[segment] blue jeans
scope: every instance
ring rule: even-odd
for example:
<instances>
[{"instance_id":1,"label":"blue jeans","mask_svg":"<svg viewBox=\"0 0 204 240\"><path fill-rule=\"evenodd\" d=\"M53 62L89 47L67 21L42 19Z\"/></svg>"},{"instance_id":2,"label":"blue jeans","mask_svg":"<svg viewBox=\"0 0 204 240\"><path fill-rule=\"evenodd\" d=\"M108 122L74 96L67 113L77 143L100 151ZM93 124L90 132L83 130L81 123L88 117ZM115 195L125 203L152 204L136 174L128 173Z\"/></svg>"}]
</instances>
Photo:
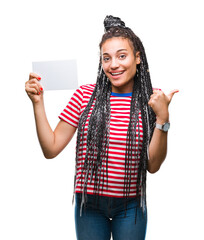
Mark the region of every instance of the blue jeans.
<instances>
[{"instance_id":1,"label":"blue jeans","mask_svg":"<svg viewBox=\"0 0 204 240\"><path fill-rule=\"evenodd\" d=\"M88 199L87 202L86 209L83 208L81 217L80 214L81 194L77 193L76 195L75 214L75 224L76 230L77 240L110 240L112 235L112 240L144 240L146 233L147 217L147 213L146 208L144 214L141 209L142 208L136 207L135 199L129 199L126 212L126 218L125 215L125 207L124 203L123 198L108 197L100 196L99 199L99 205L95 204L95 199L93 195L87 195ZM135 221L135 215L136 217L136 224Z\"/></svg>"}]
</instances>

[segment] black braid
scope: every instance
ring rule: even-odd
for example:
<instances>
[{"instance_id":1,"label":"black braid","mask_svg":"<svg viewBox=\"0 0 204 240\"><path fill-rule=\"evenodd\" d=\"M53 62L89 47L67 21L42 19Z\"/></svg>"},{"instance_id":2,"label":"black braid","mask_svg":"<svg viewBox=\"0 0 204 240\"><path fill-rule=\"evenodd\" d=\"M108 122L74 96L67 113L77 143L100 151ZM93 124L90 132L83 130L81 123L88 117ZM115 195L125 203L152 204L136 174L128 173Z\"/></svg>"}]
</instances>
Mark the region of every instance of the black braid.
<instances>
[{"instance_id":1,"label":"black braid","mask_svg":"<svg viewBox=\"0 0 204 240\"><path fill-rule=\"evenodd\" d=\"M100 49L105 41L113 37L120 37L128 39L132 45L135 56L138 51L140 52L140 63L137 67L137 71L135 76L131 103L130 116L130 120L127 133L126 150L124 189L124 197L126 200L129 198L131 182L132 178L137 178L136 189L136 199L143 208L146 206L146 175L148 156L148 148L153 132L156 117L152 109L148 106L148 102L153 91L145 51L141 41L130 28L125 27L125 24L119 19L108 15L104 22L106 31L102 38L100 45ZM76 164L83 151L83 143L86 143L87 149L85 159L83 166L81 178L85 175L82 197L82 205L86 205L87 184L89 175L91 175L90 181L94 181L94 194L98 196L99 192L103 192L100 186L104 186L104 177L108 179L107 164L109 144L110 105L111 85L102 68L102 64L100 60L96 85L92 95L79 121L78 128L76 155ZM140 136L139 125L139 111L141 111L143 131L143 136ZM141 137L143 139L142 148L139 156L139 145ZM87 135L85 138L85 125L89 117ZM132 167L134 167L134 176L132 176ZM102 165L105 161L106 166ZM94 109L91 110L92 104ZM138 131L138 137L136 134Z\"/></svg>"}]
</instances>

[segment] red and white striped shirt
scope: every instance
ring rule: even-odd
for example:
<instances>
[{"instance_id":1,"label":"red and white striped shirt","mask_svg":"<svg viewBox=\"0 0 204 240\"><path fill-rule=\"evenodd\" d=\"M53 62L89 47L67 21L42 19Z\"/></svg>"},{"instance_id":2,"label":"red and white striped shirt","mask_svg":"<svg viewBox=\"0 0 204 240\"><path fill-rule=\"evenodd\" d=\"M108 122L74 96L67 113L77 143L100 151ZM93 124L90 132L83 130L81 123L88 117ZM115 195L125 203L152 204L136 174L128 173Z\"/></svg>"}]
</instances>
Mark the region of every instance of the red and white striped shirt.
<instances>
[{"instance_id":1,"label":"red and white striped shirt","mask_svg":"<svg viewBox=\"0 0 204 240\"><path fill-rule=\"evenodd\" d=\"M130 117L130 113L131 93L125 94L120 94L112 93L110 100L111 112L110 125L109 148L108 163L108 182L105 176L103 191L99 195L114 197L123 197L124 192L123 190L124 186L125 166L126 138ZM94 90L95 84L88 84L82 86L76 90L68 104L59 116L60 119L65 121L74 127L78 126L79 119L82 113L87 105L90 98ZM81 193L82 191L81 187L83 186L83 179L81 179L81 169L83 165L85 159L86 149L86 137L84 137L83 152L82 156L79 157L77 165L76 181L76 185L75 192ZM141 114L139 111L139 121L140 141L136 147L139 152L135 161L136 166L138 166L140 153L142 146L143 134ZM130 192L130 196L136 196L136 189L137 171L133 172L134 168L131 175L135 177L133 177L131 183ZM93 179L91 184L88 180L87 189L87 194L93 194L94 183ZM92 105L87 121L85 129L85 133L87 133L88 121L90 115L93 107ZM102 165L106 166L106 161Z\"/></svg>"}]
</instances>

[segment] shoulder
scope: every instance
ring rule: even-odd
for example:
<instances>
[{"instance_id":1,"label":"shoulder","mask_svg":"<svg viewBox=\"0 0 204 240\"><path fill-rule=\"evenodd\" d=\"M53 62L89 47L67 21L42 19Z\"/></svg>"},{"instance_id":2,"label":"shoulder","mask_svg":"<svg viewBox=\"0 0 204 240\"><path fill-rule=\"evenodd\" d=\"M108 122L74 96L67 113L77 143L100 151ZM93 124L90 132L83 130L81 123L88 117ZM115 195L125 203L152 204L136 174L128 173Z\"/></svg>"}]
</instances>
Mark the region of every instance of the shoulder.
<instances>
[{"instance_id":1,"label":"shoulder","mask_svg":"<svg viewBox=\"0 0 204 240\"><path fill-rule=\"evenodd\" d=\"M97 84L84 84L86 85L81 85L78 89L78 91L80 91L82 96L92 95L93 92L96 85Z\"/></svg>"},{"instance_id":2,"label":"shoulder","mask_svg":"<svg viewBox=\"0 0 204 240\"><path fill-rule=\"evenodd\" d=\"M77 88L74 92L73 96L80 96L78 97L83 98L84 94L85 92L85 94L90 93L90 94L92 93L94 89L96 84L85 84L87 85L82 85Z\"/></svg>"},{"instance_id":3,"label":"shoulder","mask_svg":"<svg viewBox=\"0 0 204 240\"><path fill-rule=\"evenodd\" d=\"M86 85L82 85L78 88L81 89L83 91L92 91L92 93L94 89L96 85L97 84L84 84Z\"/></svg>"}]
</instances>

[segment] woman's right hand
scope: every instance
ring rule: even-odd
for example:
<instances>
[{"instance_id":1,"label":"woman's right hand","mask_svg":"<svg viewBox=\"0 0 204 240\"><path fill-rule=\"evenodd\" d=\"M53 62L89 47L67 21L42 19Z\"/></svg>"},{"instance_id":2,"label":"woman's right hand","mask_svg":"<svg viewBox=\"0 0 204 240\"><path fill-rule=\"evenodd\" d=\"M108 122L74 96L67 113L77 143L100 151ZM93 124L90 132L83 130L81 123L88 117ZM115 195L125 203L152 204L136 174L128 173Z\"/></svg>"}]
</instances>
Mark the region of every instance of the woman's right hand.
<instances>
[{"instance_id":1,"label":"woman's right hand","mask_svg":"<svg viewBox=\"0 0 204 240\"><path fill-rule=\"evenodd\" d=\"M27 93L33 104L38 103L41 101L42 101L43 95L43 89L40 83L39 82L41 79L41 77L35 73L30 73L29 75L29 79L25 84L25 90Z\"/></svg>"}]
</instances>

